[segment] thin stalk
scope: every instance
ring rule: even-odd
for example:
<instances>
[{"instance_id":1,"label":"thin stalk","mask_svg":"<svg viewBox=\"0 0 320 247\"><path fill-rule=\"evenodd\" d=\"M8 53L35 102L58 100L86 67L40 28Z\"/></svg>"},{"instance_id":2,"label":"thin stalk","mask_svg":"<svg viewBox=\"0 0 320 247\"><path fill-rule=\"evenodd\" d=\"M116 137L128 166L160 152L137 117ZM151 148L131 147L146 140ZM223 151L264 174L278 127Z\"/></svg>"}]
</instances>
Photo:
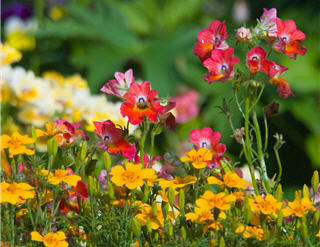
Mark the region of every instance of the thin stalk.
<instances>
[{"instance_id":1,"label":"thin stalk","mask_svg":"<svg viewBox=\"0 0 320 247\"><path fill-rule=\"evenodd\" d=\"M140 141L140 161L144 168L145 161L144 163L144 149L145 141L148 130L149 124L144 122L143 122L142 126L143 130L142 131L142 135Z\"/></svg>"},{"instance_id":2,"label":"thin stalk","mask_svg":"<svg viewBox=\"0 0 320 247\"><path fill-rule=\"evenodd\" d=\"M265 135L264 150L264 152L266 152L268 144L268 128L266 114L264 113L263 115L264 119Z\"/></svg>"},{"instance_id":3,"label":"thin stalk","mask_svg":"<svg viewBox=\"0 0 320 247\"><path fill-rule=\"evenodd\" d=\"M252 106L251 106L249 111L251 112L255 107L256 105L259 101L262 95L265 85L263 84L261 87L261 89L258 96L255 101L253 105L252 103Z\"/></svg>"},{"instance_id":4,"label":"thin stalk","mask_svg":"<svg viewBox=\"0 0 320 247\"><path fill-rule=\"evenodd\" d=\"M15 245L15 209L14 205L10 205L10 218L11 234L11 246L14 247Z\"/></svg>"},{"instance_id":5,"label":"thin stalk","mask_svg":"<svg viewBox=\"0 0 320 247\"><path fill-rule=\"evenodd\" d=\"M282 166L278 152L278 149L274 149L274 151L276 158L279 170L279 174L276 180L276 184L275 182L276 185L280 182L282 174Z\"/></svg>"},{"instance_id":6,"label":"thin stalk","mask_svg":"<svg viewBox=\"0 0 320 247\"><path fill-rule=\"evenodd\" d=\"M154 145L155 135L153 131L154 128L152 128L151 133L151 140L150 155L149 162L147 168L148 166L148 169L151 164L153 155Z\"/></svg>"},{"instance_id":7,"label":"thin stalk","mask_svg":"<svg viewBox=\"0 0 320 247\"><path fill-rule=\"evenodd\" d=\"M28 211L32 226L33 226L34 229L35 227L35 225L34 220L32 214L31 207L30 209L29 201L27 201L27 207Z\"/></svg>"},{"instance_id":8,"label":"thin stalk","mask_svg":"<svg viewBox=\"0 0 320 247\"><path fill-rule=\"evenodd\" d=\"M248 162L249 168L250 173L253 185L256 195L259 195L259 191L254 173L254 167L252 163L250 149L251 149L250 145L249 128L249 116L250 100L248 96L247 95L245 102L245 145L244 150L246 149L245 155Z\"/></svg>"},{"instance_id":9,"label":"thin stalk","mask_svg":"<svg viewBox=\"0 0 320 247\"><path fill-rule=\"evenodd\" d=\"M253 111L253 118L254 128L256 136L258 153L258 157L259 161L262 171L263 179L264 183L263 183L268 194L269 193L271 192L268 175L264 158L264 154L262 148L262 141L261 136L260 129L255 111Z\"/></svg>"}]
</instances>

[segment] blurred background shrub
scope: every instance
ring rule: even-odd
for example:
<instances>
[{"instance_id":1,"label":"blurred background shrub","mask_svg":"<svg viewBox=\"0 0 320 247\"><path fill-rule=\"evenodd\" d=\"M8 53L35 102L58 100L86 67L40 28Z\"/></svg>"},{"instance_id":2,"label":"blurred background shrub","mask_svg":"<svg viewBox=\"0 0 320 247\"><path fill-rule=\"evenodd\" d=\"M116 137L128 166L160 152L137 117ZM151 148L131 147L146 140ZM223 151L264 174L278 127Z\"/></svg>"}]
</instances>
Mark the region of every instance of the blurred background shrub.
<instances>
[{"instance_id":1,"label":"blurred background shrub","mask_svg":"<svg viewBox=\"0 0 320 247\"><path fill-rule=\"evenodd\" d=\"M279 98L274 87L268 85L261 101L266 105L275 101L280 102L280 114L269 119L270 137L277 132L282 132L287 143L280 151L284 168L283 183L288 190L307 182L312 174L312 169L320 169L320 57L319 34L320 30L318 1L281 1L271 0L267 2L261 1L175 0L55 0L13 1L7 0L2 7L2 36L5 41L23 51L23 60L18 64L32 70L38 75L48 70L55 70L65 75L79 73L88 80L91 92L98 94L101 86L113 77L114 72L123 71L133 67L135 78L151 81L153 88L159 91L162 97L170 97L190 89L198 90L200 111L197 117L186 123L177 125L176 135L171 132L157 139L160 153L170 150L179 150L179 142L187 139L191 129L211 126L215 130L223 133L223 142L227 144L229 155L236 162L241 147L231 138L231 130L226 119L215 106L221 105L223 97L229 102L232 112L236 112L235 103L230 101L232 94L231 83L216 83L209 85L200 78L206 72L192 52L197 33L208 26L213 19L226 20L228 35L227 43L235 48L236 55L240 58L240 62L244 62L245 54L238 51L234 36L236 29L244 23L248 26L256 26L256 19L260 17L264 8L277 8L279 17L284 20L293 19L300 30L306 33L304 44L309 50L304 57L298 56L295 61L283 55L272 53L271 59L289 68L285 75L296 97L287 99ZM274 140L270 139L269 150L269 175L277 172L272 150ZM240 116L234 115L235 127L241 128Z\"/></svg>"}]
</instances>

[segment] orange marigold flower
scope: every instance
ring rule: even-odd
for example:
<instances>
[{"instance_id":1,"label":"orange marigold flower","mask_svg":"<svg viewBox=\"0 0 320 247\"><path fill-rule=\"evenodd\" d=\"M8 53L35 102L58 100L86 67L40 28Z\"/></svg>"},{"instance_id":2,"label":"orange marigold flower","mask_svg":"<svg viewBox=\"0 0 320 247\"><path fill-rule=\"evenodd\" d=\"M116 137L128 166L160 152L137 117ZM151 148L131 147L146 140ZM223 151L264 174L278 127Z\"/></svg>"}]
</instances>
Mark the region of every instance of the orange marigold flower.
<instances>
[{"instance_id":1,"label":"orange marigold flower","mask_svg":"<svg viewBox=\"0 0 320 247\"><path fill-rule=\"evenodd\" d=\"M4 180L1 184L1 190L0 203L9 203L13 205L18 205L24 203L27 199L31 199L35 197L34 187L33 187L26 183L17 183L13 182L12 184L8 183Z\"/></svg>"},{"instance_id":2,"label":"orange marigold flower","mask_svg":"<svg viewBox=\"0 0 320 247\"><path fill-rule=\"evenodd\" d=\"M231 206L230 205L231 203L236 201L236 200L235 196L231 195L227 195L223 192L216 194L210 191L206 191L197 201L196 199L196 205L199 207L203 208L207 208L211 209L213 208L217 208L221 210L229 210Z\"/></svg>"},{"instance_id":3,"label":"orange marigold flower","mask_svg":"<svg viewBox=\"0 0 320 247\"><path fill-rule=\"evenodd\" d=\"M235 196L236 200L243 201L245 197L244 193L242 192L244 191L237 191L230 193Z\"/></svg>"},{"instance_id":4,"label":"orange marigold flower","mask_svg":"<svg viewBox=\"0 0 320 247\"><path fill-rule=\"evenodd\" d=\"M320 237L320 228L318 232L315 236L317 237Z\"/></svg>"},{"instance_id":5,"label":"orange marigold flower","mask_svg":"<svg viewBox=\"0 0 320 247\"><path fill-rule=\"evenodd\" d=\"M269 194L264 198L260 195L257 196L253 202L253 200L249 200L249 203L252 211L255 211L260 210L263 214L267 215L271 214L277 217L279 212L280 211L282 206L282 202L278 202L271 194Z\"/></svg>"},{"instance_id":6,"label":"orange marigold flower","mask_svg":"<svg viewBox=\"0 0 320 247\"><path fill-rule=\"evenodd\" d=\"M142 164L134 164L130 162L129 162L125 164L125 169L123 166L119 165L113 167L111 172L109 173L112 175L111 180L115 185L120 186L124 185L129 189L134 189L143 185L144 180L153 179L157 178L154 170L150 168L146 168L144 169L142 168Z\"/></svg>"},{"instance_id":7,"label":"orange marigold flower","mask_svg":"<svg viewBox=\"0 0 320 247\"><path fill-rule=\"evenodd\" d=\"M47 170L41 170L42 174L47 177L48 181L48 183L55 185L57 185L63 182L75 187L75 185L76 187L79 180L80 182L81 178L81 177L77 175L67 175L72 171L70 170L63 170L59 169L54 171L54 174L51 172Z\"/></svg>"},{"instance_id":8,"label":"orange marigold flower","mask_svg":"<svg viewBox=\"0 0 320 247\"><path fill-rule=\"evenodd\" d=\"M243 233L243 237L245 238L249 238L253 237L260 241L262 240L263 236L264 233L262 228L261 227L251 226L246 226L245 231Z\"/></svg>"},{"instance_id":9,"label":"orange marigold flower","mask_svg":"<svg viewBox=\"0 0 320 247\"><path fill-rule=\"evenodd\" d=\"M285 217L289 216L293 214L297 216L298 217L303 217L309 210L314 211L317 209L313 206L313 202L308 198L302 198L296 197L294 201L292 202L288 202L288 205L289 207L282 210L282 212L284 216Z\"/></svg>"},{"instance_id":10,"label":"orange marigold flower","mask_svg":"<svg viewBox=\"0 0 320 247\"><path fill-rule=\"evenodd\" d=\"M209 184L225 185L226 186L230 188L243 188L246 186L247 182L247 181L239 177L237 173L233 173L229 171L228 170L224 176L222 181L213 176L208 177L207 180Z\"/></svg>"},{"instance_id":11,"label":"orange marigold flower","mask_svg":"<svg viewBox=\"0 0 320 247\"><path fill-rule=\"evenodd\" d=\"M204 148L201 148L197 150L193 149L187 153L187 156L182 157L179 159L183 162L191 162L194 168L199 169L205 168L206 167L208 162L212 160L213 155L211 152Z\"/></svg>"},{"instance_id":12,"label":"orange marigold flower","mask_svg":"<svg viewBox=\"0 0 320 247\"><path fill-rule=\"evenodd\" d=\"M196 182L197 180L197 178L193 176L189 175L188 176L181 178L183 177L175 177L174 179L170 180L168 180L161 178L157 180L162 188L164 189L169 187L178 188L182 188L189 184L192 184Z\"/></svg>"},{"instance_id":13,"label":"orange marigold flower","mask_svg":"<svg viewBox=\"0 0 320 247\"><path fill-rule=\"evenodd\" d=\"M9 155L11 158L15 155L21 154L34 155L35 152L32 150L27 148L25 145L34 143L33 139L26 135L22 135L17 132L14 132L11 137L7 135L1 135L1 151L5 149L9 149Z\"/></svg>"},{"instance_id":14,"label":"orange marigold flower","mask_svg":"<svg viewBox=\"0 0 320 247\"><path fill-rule=\"evenodd\" d=\"M31 234L31 240L41 242L43 242L44 246L47 247L67 247L69 242L65 241L66 237L64 232L60 231L59 231L55 233L50 232L45 235L41 235L40 233L36 231L32 231Z\"/></svg>"},{"instance_id":15,"label":"orange marigold flower","mask_svg":"<svg viewBox=\"0 0 320 247\"><path fill-rule=\"evenodd\" d=\"M195 207L194 211L196 212L192 213L187 213L185 216L187 221L188 220L189 220L198 224L204 224L208 221L213 221L214 219L213 215L210 208L206 207Z\"/></svg>"}]
</instances>

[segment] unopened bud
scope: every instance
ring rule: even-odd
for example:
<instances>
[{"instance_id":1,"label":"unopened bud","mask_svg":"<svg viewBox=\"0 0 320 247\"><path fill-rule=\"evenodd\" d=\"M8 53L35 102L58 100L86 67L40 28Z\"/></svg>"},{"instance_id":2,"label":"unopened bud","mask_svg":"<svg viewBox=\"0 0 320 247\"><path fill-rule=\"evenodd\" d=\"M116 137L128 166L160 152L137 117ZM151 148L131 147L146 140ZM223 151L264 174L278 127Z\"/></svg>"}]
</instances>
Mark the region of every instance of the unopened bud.
<instances>
[{"instance_id":1,"label":"unopened bud","mask_svg":"<svg viewBox=\"0 0 320 247\"><path fill-rule=\"evenodd\" d=\"M143 202L148 202L146 201L150 198L149 197L151 191L150 187L146 184L144 188L144 191Z\"/></svg>"},{"instance_id":2,"label":"unopened bud","mask_svg":"<svg viewBox=\"0 0 320 247\"><path fill-rule=\"evenodd\" d=\"M303 186L303 197L305 198L309 198L309 189L307 185L305 183Z\"/></svg>"},{"instance_id":3,"label":"unopened bud","mask_svg":"<svg viewBox=\"0 0 320 247\"><path fill-rule=\"evenodd\" d=\"M151 221L149 217L147 218L146 227L148 232L151 233L152 231Z\"/></svg>"},{"instance_id":4,"label":"unopened bud","mask_svg":"<svg viewBox=\"0 0 320 247\"><path fill-rule=\"evenodd\" d=\"M223 236L221 236L219 242L219 247L225 247L225 242Z\"/></svg>"},{"instance_id":5,"label":"unopened bud","mask_svg":"<svg viewBox=\"0 0 320 247\"><path fill-rule=\"evenodd\" d=\"M275 198L278 199L276 200L280 202L282 199L283 194L282 190L282 186L280 183L277 187L275 194Z\"/></svg>"},{"instance_id":6,"label":"unopened bud","mask_svg":"<svg viewBox=\"0 0 320 247\"><path fill-rule=\"evenodd\" d=\"M276 222L277 226L278 227L280 228L282 226L283 220L283 215L281 209L278 214L277 223Z\"/></svg>"},{"instance_id":7,"label":"unopened bud","mask_svg":"<svg viewBox=\"0 0 320 247\"><path fill-rule=\"evenodd\" d=\"M180 209L180 211L184 213L185 199L185 194L183 189L181 187L179 194L178 202Z\"/></svg>"},{"instance_id":8,"label":"unopened bud","mask_svg":"<svg viewBox=\"0 0 320 247\"><path fill-rule=\"evenodd\" d=\"M250 29L244 27L240 27L242 28L237 29L236 35L236 39L241 42L247 42L251 40L252 39L252 35Z\"/></svg>"},{"instance_id":9,"label":"unopened bud","mask_svg":"<svg viewBox=\"0 0 320 247\"><path fill-rule=\"evenodd\" d=\"M314 214L314 219L315 225L317 225L319 221L320 215L320 210L316 210L316 212Z\"/></svg>"},{"instance_id":10,"label":"unopened bud","mask_svg":"<svg viewBox=\"0 0 320 247\"><path fill-rule=\"evenodd\" d=\"M174 204L174 200L175 196L174 189L171 187L169 187L168 192L168 200L171 207L173 208Z\"/></svg>"},{"instance_id":11,"label":"unopened bud","mask_svg":"<svg viewBox=\"0 0 320 247\"><path fill-rule=\"evenodd\" d=\"M113 200L114 198L114 190L113 186L111 182L108 182L108 188L107 186L108 190L108 195L110 200Z\"/></svg>"},{"instance_id":12,"label":"unopened bud","mask_svg":"<svg viewBox=\"0 0 320 247\"><path fill-rule=\"evenodd\" d=\"M163 212L164 219L166 219L168 214L169 209L169 205L170 204L166 203L162 206L162 214Z\"/></svg>"},{"instance_id":13,"label":"unopened bud","mask_svg":"<svg viewBox=\"0 0 320 247\"><path fill-rule=\"evenodd\" d=\"M104 166L107 172L109 172L111 167L111 160L110 156L108 152L104 152L104 157L103 162L104 160Z\"/></svg>"},{"instance_id":14,"label":"unopened bud","mask_svg":"<svg viewBox=\"0 0 320 247\"><path fill-rule=\"evenodd\" d=\"M317 170L315 170L312 177L311 181L311 185L313 190L313 193L316 194L318 190L319 186L319 174Z\"/></svg>"},{"instance_id":15,"label":"unopened bud","mask_svg":"<svg viewBox=\"0 0 320 247\"><path fill-rule=\"evenodd\" d=\"M155 201L153 201L152 206L152 211L154 216L157 217L158 213L157 206L157 202Z\"/></svg>"},{"instance_id":16,"label":"unopened bud","mask_svg":"<svg viewBox=\"0 0 320 247\"><path fill-rule=\"evenodd\" d=\"M138 220L139 219L133 218L132 221L132 229L136 237L139 237L141 234L141 226Z\"/></svg>"},{"instance_id":17,"label":"unopened bud","mask_svg":"<svg viewBox=\"0 0 320 247\"><path fill-rule=\"evenodd\" d=\"M186 239L186 231L183 225L181 228L181 233L182 239Z\"/></svg>"},{"instance_id":18,"label":"unopened bud","mask_svg":"<svg viewBox=\"0 0 320 247\"><path fill-rule=\"evenodd\" d=\"M233 135L231 136L235 138L235 139L238 143L242 143L242 139L245 134L245 130L243 126L241 129L235 129Z\"/></svg>"},{"instance_id":19,"label":"unopened bud","mask_svg":"<svg viewBox=\"0 0 320 247\"><path fill-rule=\"evenodd\" d=\"M85 140L84 143L83 141L81 145L80 158L83 162L84 161L86 156L87 150L87 143Z\"/></svg>"},{"instance_id":20,"label":"unopened bud","mask_svg":"<svg viewBox=\"0 0 320 247\"><path fill-rule=\"evenodd\" d=\"M171 221L168 221L168 231L170 238L173 234L173 227Z\"/></svg>"}]
</instances>

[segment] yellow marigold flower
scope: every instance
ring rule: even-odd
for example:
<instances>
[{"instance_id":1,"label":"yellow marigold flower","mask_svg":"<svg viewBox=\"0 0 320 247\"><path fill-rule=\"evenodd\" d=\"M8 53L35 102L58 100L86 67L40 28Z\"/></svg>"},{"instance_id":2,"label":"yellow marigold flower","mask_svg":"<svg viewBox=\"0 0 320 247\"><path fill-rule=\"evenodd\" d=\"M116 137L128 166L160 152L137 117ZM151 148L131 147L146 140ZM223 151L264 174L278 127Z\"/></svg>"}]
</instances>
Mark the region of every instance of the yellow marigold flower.
<instances>
[{"instance_id":1,"label":"yellow marigold flower","mask_svg":"<svg viewBox=\"0 0 320 247\"><path fill-rule=\"evenodd\" d=\"M158 195L161 196L162 201L167 202L168 202L168 190L162 188L162 189L158 191ZM174 190L174 196L178 195L179 193L178 191Z\"/></svg>"},{"instance_id":2,"label":"yellow marigold flower","mask_svg":"<svg viewBox=\"0 0 320 247\"><path fill-rule=\"evenodd\" d=\"M212 221L208 223L204 228L203 232L205 233L207 230L207 229L220 230L222 229L222 223L218 221Z\"/></svg>"},{"instance_id":3,"label":"yellow marigold flower","mask_svg":"<svg viewBox=\"0 0 320 247\"><path fill-rule=\"evenodd\" d=\"M210 191L206 191L197 201L196 199L196 205L199 207L203 208L207 208L211 209L213 208L217 208L221 210L229 210L231 206L230 205L231 203L236 201L236 200L235 196L231 195L227 195L223 192L216 194Z\"/></svg>"},{"instance_id":4,"label":"yellow marigold flower","mask_svg":"<svg viewBox=\"0 0 320 247\"><path fill-rule=\"evenodd\" d=\"M0 62L0 66L10 64L14 62L19 62L17 61L21 60L22 56L20 52L14 48L6 44L4 44L0 43L0 55L1 53Z\"/></svg>"},{"instance_id":5,"label":"yellow marigold flower","mask_svg":"<svg viewBox=\"0 0 320 247\"><path fill-rule=\"evenodd\" d=\"M153 213L152 207L149 205L144 203L140 206L139 213L134 217L138 219L141 226L145 226L147 223L148 218L150 218L151 226L151 228L155 230L159 228L163 227L164 223L164 217L162 213L162 210L161 205L158 204L157 207L157 215L156 217ZM166 220L174 220L173 213L174 212L169 212Z\"/></svg>"},{"instance_id":6,"label":"yellow marigold flower","mask_svg":"<svg viewBox=\"0 0 320 247\"><path fill-rule=\"evenodd\" d=\"M194 168L199 169L205 168L207 166L207 162L212 160L212 158L213 154L211 152L204 148L201 148L197 150L193 149L187 153L187 156L182 157L179 159L183 162L191 162Z\"/></svg>"},{"instance_id":7,"label":"yellow marigold flower","mask_svg":"<svg viewBox=\"0 0 320 247\"><path fill-rule=\"evenodd\" d=\"M59 231L55 233L50 232L45 235L42 236L39 232L35 231L32 231L31 234L31 240L41 242L43 242L44 246L47 247L67 247L69 242L65 241L66 237L64 232L60 231Z\"/></svg>"},{"instance_id":8,"label":"yellow marigold flower","mask_svg":"<svg viewBox=\"0 0 320 247\"><path fill-rule=\"evenodd\" d=\"M245 238L249 238L253 237L260 241L262 240L263 236L264 233L262 228L261 227L251 226L246 226L245 231L243 233L243 237Z\"/></svg>"},{"instance_id":9,"label":"yellow marigold flower","mask_svg":"<svg viewBox=\"0 0 320 247\"><path fill-rule=\"evenodd\" d=\"M1 135L1 151L5 149L9 149L9 155L11 158L15 155L21 154L34 155L35 152L32 150L27 148L25 145L34 143L33 139L26 135L22 135L17 132L14 132L11 137L7 135Z\"/></svg>"},{"instance_id":10,"label":"yellow marigold flower","mask_svg":"<svg viewBox=\"0 0 320 247\"><path fill-rule=\"evenodd\" d=\"M237 191L230 193L236 197L236 200L243 201L245 197L244 193L242 192L244 191Z\"/></svg>"},{"instance_id":11,"label":"yellow marigold flower","mask_svg":"<svg viewBox=\"0 0 320 247\"><path fill-rule=\"evenodd\" d=\"M240 225L236 228L235 233L242 233L243 232L245 228L244 225Z\"/></svg>"},{"instance_id":12,"label":"yellow marigold flower","mask_svg":"<svg viewBox=\"0 0 320 247\"><path fill-rule=\"evenodd\" d=\"M318 232L315 236L317 237L320 237L320 228Z\"/></svg>"},{"instance_id":13,"label":"yellow marigold flower","mask_svg":"<svg viewBox=\"0 0 320 247\"><path fill-rule=\"evenodd\" d=\"M267 215L271 214L277 217L279 212L280 211L282 206L282 202L278 202L271 194L269 194L264 198L260 195L257 196L253 202L253 200L249 200L249 203L252 211L255 211L260 210L263 214Z\"/></svg>"},{"instance_id":14,"label":"yellow marigold flower","mask_svg":"<svg viewBox=\"0 0 320 247\"><path fill-rule=\"evenodd\" d=\"M288 205L289 207L282 210L282 212L284 216L285 217L289 216L293 214L297 216L298 217L303 217L309 210L314 211L317 209L313 206L313 202L308 198L305 198L305 197L301 199L297 197L296 197L294 201L292 202L288 202Z\"/></svg>"},{"instance_id":15,"label":"yellow marigold flower","mask_svg":"<svg viewBox=\"0 0 320 247\"><path fill-rule=\"evenodd\" d=\"M81 177L77 175L67 175L72 171L68 170L63 170L59 169L54 171L54 174L51 172L47 170L41 170L42 174L48 179L48 183L55 185L57 185L61 183L62 182L66 183L72 186L77 186L78 181L82 180L81 179Z\"/></svg>"},{"instance_id":16,"label":"yellow marigold flower","mask_svg":"<svg viewBox=\"0 0 320 247\"><path fill-rule=\"evenodd\" d=\"M42 137L51 137L61 132L60 130L56 128L56 123L54 122L47 122L45 125L45 127L46 131L44 131L40 129L36 129L36 132L37 138Z\"/></svg>"},{"instance_id":17,"label":"yellow marigold flower","mask_svg":"<svg viewBox=\"0 0 320 247\"><path fill-rule=\"evenodd\" d=\"M34 187L33 187L26 183L17 183L13 182L12 184L8 183L4 180L1 184L1 192L0 203L9 203L13 205L18 205L24 203L27 199L31 199L35 197Z\"/></svg>"},{"instance_id":18,"label":"yellow marigold flower","mask_svg":"<svg viewBox=\"0 0 320 247\"><path fill-rule=\"evenodd\" d=\"M174 179L170 180L168 180L161 178L157 180L162 188L164 189L170 187L177 188L181 188L189 184L192 184L196 182L197 180L197 178L193 176L189 175L183 178L181 177L175 177Z\"/></svg>"},{"instance_id":19,"label":"yellow marigold flower","mask_svg":"<svg viewBox=\"0 0 320 247\"><path fill-rule=\"evenodd\" d=\"M222 181L213 176L208 177L207 180L209 184L225 185L226 186L230 188L243 188L246 186L247 182L247 181L241 178L236 174L238 173L233 173L229 171L228 170L224 176Z\"/></svg>"},{"instance_id":20,"label":"yellow marigold flower","mask_svg":"<svg viewBox=\"0 0 320 247\"><path fill-rule=\"evenodd\" d=\"M188 220L189 220L198 224L204 224L208 221L213 221L214 219L213 215L211 211L212 210L207 207L195 207L194 211L196 212L192 213L187 213L185 216L187 221Z\"/></svg>"},{"instance_id":21,"label":"yellow marigold flower","mask_svg":"<svg viewBox=\"0 0 320 247\"><path fill-rule=\"evenodd\" d=\"M125 165L125 170L123 166L119 165L113 167L111 172L109 173L112 175L111 180L115 185L120 186L124 185L129 189L134 189L143 185L144 180L149 179L155 179L156 177L155 172L153 169L149 168L142 168L142 164L134 164L128 161Z\"/></svg>"}]
</instances>

